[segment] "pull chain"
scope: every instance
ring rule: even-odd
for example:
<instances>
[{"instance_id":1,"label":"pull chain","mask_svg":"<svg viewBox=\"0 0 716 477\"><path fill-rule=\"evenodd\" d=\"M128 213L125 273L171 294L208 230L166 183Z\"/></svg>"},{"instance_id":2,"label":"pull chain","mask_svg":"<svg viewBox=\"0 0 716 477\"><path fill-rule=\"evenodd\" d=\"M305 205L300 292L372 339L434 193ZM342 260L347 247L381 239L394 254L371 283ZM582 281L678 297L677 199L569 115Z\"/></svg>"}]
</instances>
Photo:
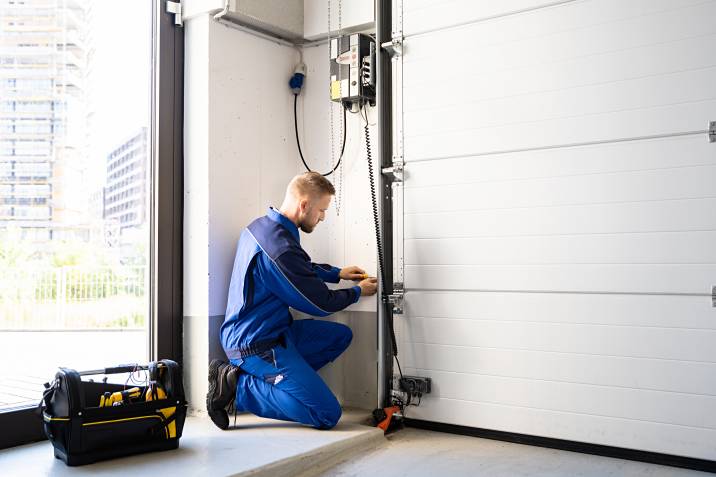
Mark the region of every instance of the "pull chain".
<instances>
[{"instance_id":1,"label":"pull chain","mask_svg":"<svg viewBox=\"0 0 716 477\"><path fill-rule=\"evenodd\" d=\"M333 111L332 88L332 79L330 76L332 56L331 27L331 0L327 0L327 35L328 47L329 69L328 67L329 75L329 128L331 168L335 166L335 155L334 132L334 116ZM337 203L336 207L337 215L340 213L340 205Z\"/></svg>"},{"instance_id":2,"label":"pull chain","mask_svg":"<svg viewBox=\"0 0 716 477\"><path fill-rule=\"evenodd\" d=\"M344 161L342 161L339 168L339 186L337 196L336 204L337 215L340 216L340 210L342 207L342 203L344 184ZM339 39L342 29L342 0L338 0L338 37ZM341 124L341 136L344 137L345 133L344 129L347 128L345 113L343 116L344 120ZM342 98L342 80L339 84L340 97ZM344 107L341 101L341 107Z\"/></svg>"}]
</instances>

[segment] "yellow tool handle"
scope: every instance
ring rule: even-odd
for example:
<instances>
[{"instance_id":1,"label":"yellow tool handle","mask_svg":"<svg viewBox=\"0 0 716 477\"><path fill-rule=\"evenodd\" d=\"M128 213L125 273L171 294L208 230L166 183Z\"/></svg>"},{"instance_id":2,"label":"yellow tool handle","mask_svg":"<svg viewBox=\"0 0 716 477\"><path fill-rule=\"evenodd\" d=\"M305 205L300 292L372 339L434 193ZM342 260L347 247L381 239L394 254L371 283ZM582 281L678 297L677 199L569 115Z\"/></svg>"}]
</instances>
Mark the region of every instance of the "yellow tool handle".
<instances>
[{"instance_id":1,"label":"yellow tool handle","mask_svg":"<svg viewBox=\"0 0 716 477\"><path fill-rule=\"evenodd\" d=\"M145 400L148 401L154 400L156 396L156 400L165 399L167 395L163 388L155 383L148 387ZM176 437L176 424L174 420L167 425L168 435L169 438L173 438ZM176 412L176 407L166 408L160 409L160 411L166 419L170 417ZM157 391L155 396L154 391Z\"/></svg>"},{"instance_id":2,"label":"yellow tool handle","mask_svg":"<svg viewBox=\"0 0 716 477\"><path fill-rule=\"evenodd\" d=\"M109 406L109 399L112 393L106 392L100 397L100 400L99 407L102 407Z\"/></svg>"}]
</instances>

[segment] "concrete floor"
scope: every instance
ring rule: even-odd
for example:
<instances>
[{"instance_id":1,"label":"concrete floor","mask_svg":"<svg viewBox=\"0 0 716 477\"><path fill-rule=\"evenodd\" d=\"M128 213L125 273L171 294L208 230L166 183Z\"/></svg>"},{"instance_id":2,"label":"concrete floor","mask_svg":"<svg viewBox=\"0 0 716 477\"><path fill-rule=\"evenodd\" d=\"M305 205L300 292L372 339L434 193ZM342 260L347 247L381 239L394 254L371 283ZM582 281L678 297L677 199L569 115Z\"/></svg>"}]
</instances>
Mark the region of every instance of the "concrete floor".
<instances>
[{"instance_id":1,"label":"concrete floor","mask_svg":"<svg viewBox=\"0 0 716 477\"><path fill-rule=\"evenodd\" d=\"M414 477L464 476L515 477L524 476L557 477L614 477L618 476L653 477L687 477L708 476L712 474L663 466L536 447L478 438L413 429L404 429L388 436L388 443L375 450L318 474L324 477L378 476L383 477L405 476Z\"/></svg>"},{"instance_id":2,"label":"concrete floor","mask_svg":"<svg viewBox=\"0 0 716 477\"><path fill-rule=\"evenodd\" d=\"M294 476L308 471L311 475L329 467L339 460L367 452L386 443L381 430L360 424L370 416L368 411L346 410L339 424L332 431L320 431L296 424L260 418L246 414L237 416L237 427L222 431L215 427L206 415L187 418L179 449L133 456L77 467L68 467L53 456L52 446L46 441L0 451L0 473L3 477L54 476L157 476L169 475L173 477L194 476L236 476L271 477Z\"/></svg>"},{"instance_id":3,"label":"concrete floor","mask_svg":"<svg viewBox=\"0 0 716 477\"><path fill-rule=\"evenodd\" d=\"M293 477L407 476L414 477L467 476L512 477L520 476L601 477L626 476L647 477L692 477L712 475L694 471L489 440L414 429L404 429L385 438L381 430L364 425L370 413L363 410L346 410L340 423L332 431L319 431L296 424L259 418L248 414L238 415L236 427L224 432L217 429L205 415L188 418L178 450L127 457L80 467L67 467L53 456L51 445L47 441L0 451L0 473L3 477L92 475L101 476L121 476L170 475L174 477L210 475L214 476Z\"/></svg>"}]
</instances>

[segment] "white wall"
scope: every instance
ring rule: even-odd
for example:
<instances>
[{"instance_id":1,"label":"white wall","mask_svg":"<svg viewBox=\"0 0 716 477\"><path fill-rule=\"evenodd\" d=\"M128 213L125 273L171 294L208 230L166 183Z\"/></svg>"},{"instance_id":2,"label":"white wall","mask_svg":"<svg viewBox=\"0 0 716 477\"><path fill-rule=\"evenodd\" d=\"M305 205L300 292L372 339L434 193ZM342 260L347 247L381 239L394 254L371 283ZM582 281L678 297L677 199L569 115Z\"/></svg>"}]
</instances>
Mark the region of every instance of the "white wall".
<instances>
[{"instance_id":1,"label":"white wall","mask_svg":"<svg viewBox=\"0 0 716 477\"><path fill-rule=\"evenodd\" d=\"M207 13L186 21L185 96L185 227L184 311L186 378L190 399L200 410L206 388L206 371L210 357L222 356L217 332L224 318L226 297L237 238L241 231L251 220L263 214L269 205L280 204L286 183L298 170L293 155L292 137L291 96L286 83L297 55L294 49L261 39L215 22Z\"/></svg>"},{"instance_id":2,"label":"white wall","mask_svg":"<svg viewBox=\"0 0 716 477\"><path fill-rule=\"evenodd\" d=\"M359 265L374 277L377 273L376 246L371 204L364 132L364 121L360 114L347 115L347 138L342 165L330 178L338 191L326 219L313 234L302 237L302 244L315 261L326 261L338 266ZM304 156L312 169L326 172L331 169L330 118L330 108L333 108L333 125L335 160L339 156L342 143L342 108L329 100L327 45L304 48L304 61L307 66L307 75L304 90L299 98L299 128ZM362 299L359 303L351 306L350 311L376 311L375 299ZM371 125L370 129L373 140L373 157L377 156L375 149L376 127ZM368 118L372 122L376 112L369 109Z\"/></svg>"},{"instance_id":3,"label":"white wall","mask_svg":"<svg viewBox=\"0 0 716 477\"><path fill-rule=\"evenodd\" d=\"M339 266L358 265L375 277L377 273L377 249L372 214L364 133L364 121L359 114L347 114L347 139L341 167L330 177L338 191L324 223L311 234L302 236L302 244L315 262L326 262ZM345 405L366 408L374 407L377 400L377 332L376 297L365 297L344 312L333 315L330 319L349 325L354 333L353 343L344 356L334 364L328 366L320 373ZM324 172L331 170L330 108L333 108L333 125L335 160L339 156L342 143L342 111L340 106L330 102L328 86L328 54L327 45L304 48L304 61L308 67L304 90L299 98L299 128L304 156L312 169ZM375 138L377 134L376 126L370 126L371 137ZM368 119L372 122L376 112L368 110ZM353 283L343 282L338 287L351 286ZM377 157L374 138L373 157Z\"/></svg>"},{"instance_id":4,"label":"white wall","mask_svg":"<svg viewBox=\"0 0 716 477\"><path fill-rule=\"evenodd\" d=\"M209 185L209 280L210 294L209 309L211 315L223 315L236 243L240 233L253 219L264 214L270 205L280 206L288 180L299 170L293 155L292 137L291 97L287 84L297 54L293 49L270 42L212 21L210 30L209 101L210 120L209 129Z\"/></svg>"},{"instance_id":5,"label":"white wall","mask_svg":"<svg viewBox=\"0 0 716 477\"><path fill-rule=\"evenodd\" d=\"M296 50L237 30L213 20L212 13L197 14L186 21L185 96L185 186L184 353L187 365L185 378L190 401L201 411L206 387L206 371L210 358L222 356L217 332L224 318L226 298L237 239L242 229L272 205L279 206L289 179L303 170L295 143L293 123L293 97L287 83L299 58ZM342 201L341 214L337 216L334 204L325 222L312 234L302 236L302 243L315 262L327 262L339 266L354 264L362 266L371 274L377 273L362 119L357 115L349 115L349 138L344 159L343 188L338 184ZM347 354L321 372L344 404L371 407L375 401L376 331L375 297L362 299L345 312L330 318L348 324L354 330L354 342ZM305 61L308 66L307 84L299 102L299 122L305 155L310 164L322 169L330 162L329 142L328 57L326 46L305 49ZM341 151L341 109L334 105L336 155Z\"/></svg>"},{"instance_id":6,"label":"white wall","mask_svg":"<svg viewBox=\"0 0 716 477\"><path fill-rule=\"evenodd\" d=\"M225 0L182 0L182 17L184 21L186 21L205 14L208 12L216 13L222 10L225 5Z\"/></svg>"},{"instance_id":7,"label":"white wall","mask_svg":"<svg viewBox=\"0 0 716 477\"><path fill-rule=\"evenodd\" d=\"M331 29L334 35L338 31L339 20L343 32L349 32L360 31L373 28L374 16L374 0L340 0L341 8L339 13L339 0L331 0ZM326 36L328 25L327 1L323 0L304 0L304 37L312 41Z\"/></svg>"},{"instance_id":8,"label":"white wall","mask_svg":"<svg viewBox=\"0 0 716 477\"><path fill-rule=\"evenodd\" d=\"M209 19L205 16L185 23L184 134L184 179L183 288L183 336L184 382L188 401L193 404L202 402L201 395L205 390L205 376L209 351L208 330L209 326L208 257L208 210L209 196L208 192L209 122L208 100L209 92Z\"/></svg>"},{"instance_id":9,"label":"white wall","mask_svg":"<svg viewBox=\"0 0 716 477\"><path fill-rule=\"evenodd\" d=\"M283 30L283 34L288 33L290 37L303 35L306 40L316 40L325 37L327 31L328 21L327 2L323 0L304 0L300 6L295 5L296 0L289 2L282 0L273 0L269 2L262 0L230 0L229 5L229 15L242 22L249 23L263 24L263 28L278 31ZM339 0L331 0L331 28L333 35L338 31L339 20L343 32L353 32L373 29L374 19L374 0L340 0L341 7L339 11ZM216 13L224 8L225 0L182 0L183 19L188 20L207 12ZM280 12L276 12L273 3L284 3L288 7ZM292 13L296 16L295 20L286 16ZM302 6L302 12L296 11Z\"/></svg>"}]
</instances>

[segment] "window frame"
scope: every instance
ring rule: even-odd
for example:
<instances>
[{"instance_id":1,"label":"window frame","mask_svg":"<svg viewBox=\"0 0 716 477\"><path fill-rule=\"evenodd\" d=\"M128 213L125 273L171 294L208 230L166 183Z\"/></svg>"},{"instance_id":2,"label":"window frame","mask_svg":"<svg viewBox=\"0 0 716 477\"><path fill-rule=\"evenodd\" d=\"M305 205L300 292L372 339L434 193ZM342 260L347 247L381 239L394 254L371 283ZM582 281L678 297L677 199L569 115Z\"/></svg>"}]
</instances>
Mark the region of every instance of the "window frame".
<instances>
[{"instance_id":1,"label":"window frame","mask_svg":"<svg viewBox=\"0 0 716 477\"><path fill-rule=\"evenodd\" d=\"M151 180L153 185L150 200L152 210L150 226L150 261L152 265L150 280L153 292L150 299L151 316L148 337L149 359L169 358L182 365L183 358L182 327L183 309L182 287L183 189L183 100L184 30L174 24L174 15L167 12L166 6L167 0L152 0L152 55L153 67L151 85L151 115L150 136L152 140ZM0 428L13 431L0 433L0 449L46 439L36 404L0 412Z\"/></svg>"}]
</instances>

